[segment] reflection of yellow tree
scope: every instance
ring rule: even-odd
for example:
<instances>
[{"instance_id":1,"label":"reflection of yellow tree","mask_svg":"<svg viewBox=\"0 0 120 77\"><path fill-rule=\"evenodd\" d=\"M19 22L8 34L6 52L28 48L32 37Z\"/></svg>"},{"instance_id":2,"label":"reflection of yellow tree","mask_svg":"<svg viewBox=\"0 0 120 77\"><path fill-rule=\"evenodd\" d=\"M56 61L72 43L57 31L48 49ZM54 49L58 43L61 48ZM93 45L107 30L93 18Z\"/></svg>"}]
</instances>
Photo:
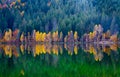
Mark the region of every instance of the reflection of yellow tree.
<instances>
[{"instance_id":1,"label":"reflection of yellow tree","mask_svg":"<svg viewBox=\"0 0 120 77\"><path fill-rule=\"evenodd\" d=\"M104 47L103 50L103 52L107 53L109 56L111 51L110 47Z\"/></svg>"},{"instance_id":2,"label":"reflection of yellow tree","mask_svg":"<svg viewBox=\"0 0 120 77\"><path fill-rule=\"evenodd\" d=\"M41 46L42 52L44 54L46 54L46 50L44 44Z\"/></svg>"},{"instance_id":3,"label":"reflection of yellow tree","mask_svg":"<svg viewBox=\"0 0 120 77\"><path fill-rule=\"evenodd\" d=\"M25 51L24 47L25 48L23 44L20 45L20 49L22 53L23 55L24 53L24 49Z\"/></svg>"},{"instance_id":4,"label":"reflection of yellow tree","mask_svg":"<svg viewBox=\"0 0 120 77\"><path fill-rule=\"evenodd\" d=\"M92 55L93 52L93 54L97 54L97 52L95 48L91 45L89 47L89 51Z\"/></svg>"},{"instance_id":5,"label":"reflection of yellow tree","mask_svg":"<svg viewBox=\"0 0 120 77\"><path fill-rule=\"evenodd\" d=\"M34 57L41 54L46 54L46 50L44 45L38 44L36 45L35 45L34 49L33 47Z\"/></svg>"},{"instance_id":6,"label":"reflection of yellow tree","mask_svg":"<svg viewBox=\"0 0 120 77\"><path fill-rule=\"evenodd\" d=\"M51 50L52 46L49 42L48 44L44 44L46 51L48 54L51 54Z\"/></svg>"},{"instance_id":7,"label":"reflection of yellow tree","mask_svg":"<svg viewBox=\"0 0 120 77\"><path fill-rule=\"evenodd\" d=\"M31 47L28 45L27 50L28 50L28 54L30 54Z\"/></svg>"},{"instance_id":8,"label":"reflection of yellow tree","mask_svg":"<svg viewBox=\"0 0 120 77\"><path fill-rule=\"evenodd\" d=\"M41 51L41 46L37 44L35 47L35 55L39 55Z\"/></svg>"},{"instance_id":9,"label":"reflection of yellow tree","mask_svg":"<svg viewBox=\"0 0 120 77\"><path fill-rule=\"evenodd\" d=\"M10 45L5 45L4 50L6 56L12 57L12 49Z\"/></svg>"},{"instance_id":10,"label":"reflection of yellow tree","mask_svg":"<svg viewBox=\"0 0 120 77\"><path fill-rule=\"evenodd\" d=\"M97 61L101 61L103 57L103 55L101 51L98 51L98 53L94 55L95 60Z\"/></svg>"},{"instance_id":11,"label":"reflection of yellow tree","mask_svg":"<svg viewBox=\"0 0 120 77\"><path fill-rule=\"evenodd\" d=\"M118 46L116 45L118 44L112 44L114 45L110 45L110 49L114 51L117 51Z\"/></svg>"},{"instance_id":12,"label":"reflection of yellow tree","mask_svg":"<svg viewBox=\"0 0 120 77\"><path fill-rule=\"evenodd\" d=\"M67 44L64 44L64 47L67 51Z\"/></svg>"},{"instance_id":13,"label":"reflection of yellow tree","mask_svg":"<svg viewBox=\"0 0 120 77\"><path fill-rule=\"evenodd\" d=\"M12 46L13 54L15 57L19 57L19 54L15 45Z\"/></svg>"},{"instance_id":14,"label":"reflection of yellow tree","mask_svg":"<svg viewBox=\"0 0 120 77\"><path fill-rule=\"evenodd\" d=\"M64 53L63 52L63 49L61 45L59 48L60 48L60 54Z\"/></svg>"},{"instance_id":15,"label":"reflection of yellow tree","mask_svg":"<svg viewBox=\"0 0 120 77\"><path fill-rule=\"evenodd\" d=\"M73 55L73 52L72 51L68 49L68 55Z\"/></svg>"},{"instance_id":16,"label":"reflection of yellow tree","mask_svg":"<svg viewBox=\"0 0 120 77\"><path fill-rule=\"evenodd\" d=\"M53 50L53 54L58 55L58 45L53 45L52 52Z\"/></svg>"},{"instance_id":17,"label":"reflection of yellow tree","mask_svg":"<svg viewBox=\"0 0 120 77\"><path fill-rule=\"evenodd\" d=\"M97 61L101 61L103 57L103 55L102 51L98 48L97 49L92 45L90 43L89 47L90 48L86 51L94 55L95 60ZM97 52L97 50L98 50L98 51Z\"/></svg>"},{"instance_id":18,"label":"reflection of yellow tree","mask_svg":"<svg viewBox=\"0 0 120 77\"><path fill-rule=\"evenodd\" d=\"M74 47L74 52L76 56L78 53L78 46L76 44Z\"/></svg>"}]
</instances>

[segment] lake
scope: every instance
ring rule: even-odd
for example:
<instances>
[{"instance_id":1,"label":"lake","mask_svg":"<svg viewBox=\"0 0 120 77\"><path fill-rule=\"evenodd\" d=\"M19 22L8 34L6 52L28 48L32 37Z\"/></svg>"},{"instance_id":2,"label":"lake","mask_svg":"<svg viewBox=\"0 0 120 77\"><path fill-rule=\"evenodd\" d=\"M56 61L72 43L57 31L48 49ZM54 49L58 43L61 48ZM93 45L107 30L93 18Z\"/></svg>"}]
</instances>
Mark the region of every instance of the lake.
<instances>
[{"instance_id":1,"label":"lake","mask_svg":"<svg viewBox=\"0 0 120 77\"><path fill-rule=\"evenodd\" d=\"M92 44L89 43L85 44L72 44L74 43L68 44L60 44L56 43L52 44L48 43L43 43L39 44L19 44L21 45L15 44L1 44L0 47L0 77L120 77L120 53L119 55L120 50L120 46L117 44L108 45Z\"/></svg>"}]
</instances>

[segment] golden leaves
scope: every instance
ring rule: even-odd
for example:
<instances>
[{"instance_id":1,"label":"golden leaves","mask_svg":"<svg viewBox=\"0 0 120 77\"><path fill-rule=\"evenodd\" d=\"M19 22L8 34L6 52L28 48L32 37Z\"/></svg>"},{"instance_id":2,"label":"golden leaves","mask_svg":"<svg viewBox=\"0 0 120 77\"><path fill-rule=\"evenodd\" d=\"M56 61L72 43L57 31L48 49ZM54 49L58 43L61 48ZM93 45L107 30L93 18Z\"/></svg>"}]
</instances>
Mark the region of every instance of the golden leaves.
<instances>
[{"instance_id":1,"label":"golden leaves","mask_svg":"<svg viewBox=\"0 0 120 77\"><path fill-rule=\"evenodd\" d=\"M74 35L74 39L76 43L78 40L78 35L77 31L75 31Z\"/></svg>"},{"instance_id":2,"label":"golden leaves","mask_svg":"<svg viewBox=\"0 0 120 77\"><path fill-rule=\"evenodd\" d=\"M5 31L4 40L8 42L11 41L12 37L12 30L10 29L7 31Z\"/></svg>"},{"instance_id":3,"label":"golden leaves","mask_svg":"<svg viewBox=\"0 0 120 77\"><path fill-rule=\"evenodd\" d=\"M6 45L4 48L5 54L6 55L10 57L12 57L12 49L10 45Z\"/></svg>"},{"instance_id":4,"label":"golden leaves","mask_svg":"<svg viewBox=\"0 0 120 77\"><path fill-rule=\"evenodd\" d=\"M110 40L114 42L117 42L118 41L117 34L113 34L115 35L110 36Z\"/></svg>"},{"instance_id":5,"label":"golden leaves","mask_svg":"<svg viewBox=\"0 0 120 77\"><path fill-rule=\"evenodd\" d=\"M23 42L24 40L24 33L22 33L20 37L20 41Z\"/></svg>"}]
</instances>

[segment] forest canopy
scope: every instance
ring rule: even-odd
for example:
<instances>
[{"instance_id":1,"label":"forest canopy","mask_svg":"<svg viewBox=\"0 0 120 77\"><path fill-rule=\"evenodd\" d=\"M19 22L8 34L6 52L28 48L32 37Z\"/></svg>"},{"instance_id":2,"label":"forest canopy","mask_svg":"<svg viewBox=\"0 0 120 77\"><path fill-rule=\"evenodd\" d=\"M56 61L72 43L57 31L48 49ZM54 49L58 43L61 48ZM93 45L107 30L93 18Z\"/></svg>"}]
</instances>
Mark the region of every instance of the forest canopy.
<instances>
[{"instance_id":1,"label":"forest canopy","mask_svg":"<svg viewBox=\"0 0 120 77\"><path fill-rule=\"evenodd\" d=\"M55 32L53 31L63 32L63 35L67 35L68 32L72 30L73 32L77 31L79 36L81 37L83 34L87 32L88 33L93 30L94 25L97 24L101 24L101 25L104 29L103 33L104 32L106 32L106 30L110 29L111 33L118 32L120 32L120 0L0 0L0 31L2 34L3 32L9 29L14 30L19 29L21 33L23 32L27 34L27 32L33 33L31 32L34 30L35 28L35 30L48 33L49 32Z\"/></svg>"}]
</instances>

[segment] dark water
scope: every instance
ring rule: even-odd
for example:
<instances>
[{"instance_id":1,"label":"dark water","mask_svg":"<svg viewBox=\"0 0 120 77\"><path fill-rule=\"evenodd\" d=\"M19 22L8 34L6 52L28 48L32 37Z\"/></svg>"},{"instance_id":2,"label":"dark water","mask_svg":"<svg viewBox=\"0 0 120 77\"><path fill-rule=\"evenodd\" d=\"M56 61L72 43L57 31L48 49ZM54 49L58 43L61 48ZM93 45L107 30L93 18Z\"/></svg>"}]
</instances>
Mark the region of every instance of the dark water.
<instances>
[{"instance_id":1,"label":"dark water","mask_svg":"<svg viewBox=\"0 0 120 77\"><path fill-rule=\"evenodd\" d=\"M111 45L85 44L80 45L72 44L37 44L31 45L33 44L25 45L18 45L14 44L14 45L7 44L3 45L0 45L0 77L120 77L120 54L119 55L120 50L119 46L117 44Z\"/></svg>"}]
</instances>

